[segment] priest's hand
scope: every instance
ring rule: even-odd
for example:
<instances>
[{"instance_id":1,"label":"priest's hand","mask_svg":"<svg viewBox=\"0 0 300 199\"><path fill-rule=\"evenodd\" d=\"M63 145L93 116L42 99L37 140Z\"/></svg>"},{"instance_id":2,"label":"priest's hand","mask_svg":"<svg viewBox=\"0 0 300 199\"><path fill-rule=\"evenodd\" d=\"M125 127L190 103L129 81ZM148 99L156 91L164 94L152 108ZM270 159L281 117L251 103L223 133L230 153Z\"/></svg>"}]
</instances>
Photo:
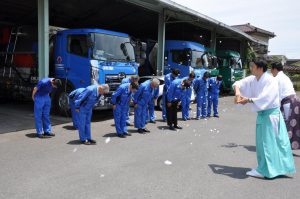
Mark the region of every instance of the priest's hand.
<instances>
[{"instance_id":1,"label":"priest's hand","mask_svg":"<svg viewBox=\"0 0 300 199\"><path fill-rule=\"evenodd\" d=\"M246 97L243 97L241 96L238 102L239 104L243 104L244 105L248 103L249 101L250 100Z\"/></svg>"},{"instance_id":2,"label":"priest's hand","mask_svg":"<svg viewBox=\"0 0 300 199\"><path fill-rule=\"evenodd\" d=\"M237 104L241 101L242 97L239 95L235 95L234 102L236 104Z\"/></svg>"}]
</instances>

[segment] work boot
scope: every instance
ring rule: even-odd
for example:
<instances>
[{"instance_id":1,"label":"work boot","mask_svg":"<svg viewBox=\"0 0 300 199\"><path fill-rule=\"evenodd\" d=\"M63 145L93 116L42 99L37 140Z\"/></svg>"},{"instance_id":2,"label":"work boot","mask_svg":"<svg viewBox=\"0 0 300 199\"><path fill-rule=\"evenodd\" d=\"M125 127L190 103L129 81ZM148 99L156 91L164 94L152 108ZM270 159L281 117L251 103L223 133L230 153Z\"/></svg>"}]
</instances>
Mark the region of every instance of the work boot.
<instances>
[{"instance_id":1,"label":"work boot","mask_svg":"<svg viewBox=\"0 0 300 199\"><path fill-rule=\"evenodd\" d=\"M42 134L37 134L37 138L38 138L42 139L46 137Z\"/></svg>"},{"instance_id":2,"label":"work boot","mask_svg":"<svg viewBox=\"0 0 300 199\"><path fill-rule=\"evenodd\" d=\"M45 132L44 135L47 136L54 137L56 135L53 133L49 132Z\"/></svg>"},{"instance_id":3,"label":"work boot","mask_svg":"<svg viewBox=\"0 0 300 199\"><path fill-rule=\"evenodd\" d=\"M139 132L137 133L144 134L146 133L142 130L144 129L138 129L137 131Z\"/></svg>"},{"instance_id":4,"label":"work boot","mask_svg":"<svg viewBox=\"0 0 300 199\"><path fill-rule=\"evenodd\" d=\"M146 128L145 128L141 130L143 130L143 132L145 132L149 133L151 131Z\"/></svg>"},{"instance_id":5,"label":"work boot","mask_svg":"<svg viewBox=\"0 0 300 199\"><path fill-rule=\"evenodd\" d=\"M169 127L169 130L175 130L175 129L171 124Z\"/></svg>"},{"instance_id":6,"label":"work boot","mask_svg":"<svg viewBox=\"0 0 300 199\"><path fill-rule=\"evenodd\" d=\"M87 145L91 145L91 143L87 140L83 141L81 141L82 144Z\"/></svg>"},{"instance_id":7,"label":"work boot","mask_svg":"<svg viewBox=\"0 0 300 199\"><path fill-rule=\"evenodd\" d=\"M132 134L128 132L125 132L124 135L128 136L132 136Z\"/></svg>"},{"instance_id":8,"label":"work boot","mask_svg":"<svg viewBox=\"0 0 300 199\"><path fill-rule=\"evenodd\" d=\"M89 140L88 140L91 144L95 145L97 142L95 140L91 139Z\"/></svg>"},{"instance_id":9,"label":"work boot","mask_svg":"<svg viewBox=\"0 0 300 199\"><path fill-rule=\"evenodd\" d=\"M152 120L150 120L150 123L156 124L156 121Z\"/></svg>"},{"instance_id":10,"label":"work boot","mask_svg":"<svg viewBox=\"0 0 300 199\"><path fill-rule=\"evenodd\" d=\"M126 138L126 135L122 134L118 134L118 137L121 138Z\"/></svg>"},{"instance_id":11,"label":"work boot","mask_svg":"<svg viewBox=\"0 0 300 199\"><path fill-rule=\"evenodd\" d=\"M182 127L177 125L175 125L174 128L178 129L182 129Z\"/></svg>"}]
</instances>

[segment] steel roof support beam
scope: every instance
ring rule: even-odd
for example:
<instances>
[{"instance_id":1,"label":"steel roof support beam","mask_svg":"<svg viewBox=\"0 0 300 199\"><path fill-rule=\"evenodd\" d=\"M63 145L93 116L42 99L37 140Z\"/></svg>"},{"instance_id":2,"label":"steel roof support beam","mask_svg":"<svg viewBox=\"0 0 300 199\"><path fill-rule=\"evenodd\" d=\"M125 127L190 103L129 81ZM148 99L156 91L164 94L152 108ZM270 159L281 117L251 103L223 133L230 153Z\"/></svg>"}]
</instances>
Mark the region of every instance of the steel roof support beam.
<instances>
[{"instance_id":1,"label":"steel roof support beam","mask_svg":"<svg viewBox=\"0 0 300 199\"><path fill-rule=\"evenodd\" d=\"M214 50L216 50L216 38L217 40L216 33L216 29L213 29L211 32L210 47L211 48Z\"/></svg>"},{"instance_id":2,"label":"steel roof support beam","mask_svg":"<svg viewBox=\"0 0 300 199\"><path fill-rule=\"evenodd\" d=\"M163 75L164 67L164 58L165 40L165 14L164 9L163 11L159 13L158 31L158 41L157 58L157 75Z\"/></svg>"},{"instance_id":3,"label":"steel roof support beam","mask_svg":"<svg viewBox=\"0 0 300 199\"><path fill-rule=\"evenodd\" d=\"M49 0L37 0L38 6L38 69L39 79L46 77L48 77L49 73Z\"/></svg>"}]
</instances>

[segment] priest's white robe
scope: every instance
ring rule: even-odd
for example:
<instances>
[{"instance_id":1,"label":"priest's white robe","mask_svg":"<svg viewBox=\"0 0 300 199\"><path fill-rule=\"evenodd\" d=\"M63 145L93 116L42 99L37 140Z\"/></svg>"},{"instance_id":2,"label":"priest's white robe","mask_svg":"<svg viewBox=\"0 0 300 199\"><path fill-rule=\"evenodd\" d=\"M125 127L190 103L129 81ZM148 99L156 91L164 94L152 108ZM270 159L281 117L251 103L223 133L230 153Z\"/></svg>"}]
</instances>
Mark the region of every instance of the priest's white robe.
<instances>
[{"instance_id":1,"label":"priest's white robe","mask_svg":"<svg viewBox=\"0 0 300 199\"><path fill-rule=\"evenodd\" d=\"M257 112L256 129L256 152L258 165L256 169L263 177L272 178L277 176L295 173L294 161L288 136L285 124L279 108L280 106L279 99L278 84L274 77L266 72L258 80L253 75L236 82L233 86L238 86L242 96L253 99L253 103L251 103L252 109Z\"/></svg>"}]
</instances>

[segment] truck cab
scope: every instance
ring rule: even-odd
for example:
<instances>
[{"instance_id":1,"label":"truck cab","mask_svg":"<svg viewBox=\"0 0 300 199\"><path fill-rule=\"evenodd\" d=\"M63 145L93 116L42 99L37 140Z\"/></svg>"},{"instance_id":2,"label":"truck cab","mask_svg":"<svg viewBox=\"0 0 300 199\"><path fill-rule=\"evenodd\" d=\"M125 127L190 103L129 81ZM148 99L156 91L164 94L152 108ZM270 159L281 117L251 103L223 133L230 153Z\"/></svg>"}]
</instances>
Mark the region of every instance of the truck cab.
<instances>
[{"instance_id":1,"label":"truck cab","mask_svg":"<svg viewBox=\"0 0 300 199\"><path fill-rule=\"evenodd\" d=\"M245 73L243 69L240 55L238 52L230 50L223 50L221 51L217 51L216 53L218 61L218 73L223 76L223 83L222 88L224 92L232 92L232 86L234 82L239 80L245 77Z\"/></svg>"},{"instance_id":2,"label":"truck cab","mask_svg":"<svg viewBox=\"0 0 300 199\"><path fill-rule=\"evenodd\" d=\"M171 70L175 68L180 70L180 77L184 77L188 76L191 71L194 71L196 77L201 77L205 71L209 71L214 68L212 57L206 51L205 47L198 43L190 41L170 40L166 40L165 45L165 63L164 74L167 74L171 72Z\"/></svg>"},{"instance_id":3,"label":"truck cab","mask_svg":"<svg viewBox=\"0 0 300 199\"><path fill-rule=\"evenodd\" d=\"M110 101L111 95L121 83L122 79L137 74L138 65L135 61L135 56L133 47L130 42L130 38L127 34L100 29L71 29L57 32L53 45L54 49L54 76L62 80L64 86L55 93L54 103L60 111L66 111L69 109L68 100L68 93L75 89L88 86L94 84L108 84L110 88L110 93L101 98L95 106L95 109L106 109L111 107Z\"/></svg>"},{"instance_id":4,"label":"truck cab","mask_svg":"<svg viewBox=\"0 0 300 199\"><path fill-rule=\"evenodd\" d=\"M55 90L52 94L52 107L57 114L67 115L69 108L68 94L75 89L88 86L94 84L108 84L110 88L110 93L101 98L95 106L96 109L106 109L111 107L110 102L110 97L120 84L123 78L137 74L138 65L135 60L135 53L129 35L123 33L100 29L67 29L56 27L49 27L49 77L52 77L61 79L63 86ZM38 45L37 28L32 26L21 26L19 27L6 27L0 29L0 70L2 77L0 80L0 97L3 96L20 100L31 100L32 89L38 83Z\"/></svg>"}]
</instances>

